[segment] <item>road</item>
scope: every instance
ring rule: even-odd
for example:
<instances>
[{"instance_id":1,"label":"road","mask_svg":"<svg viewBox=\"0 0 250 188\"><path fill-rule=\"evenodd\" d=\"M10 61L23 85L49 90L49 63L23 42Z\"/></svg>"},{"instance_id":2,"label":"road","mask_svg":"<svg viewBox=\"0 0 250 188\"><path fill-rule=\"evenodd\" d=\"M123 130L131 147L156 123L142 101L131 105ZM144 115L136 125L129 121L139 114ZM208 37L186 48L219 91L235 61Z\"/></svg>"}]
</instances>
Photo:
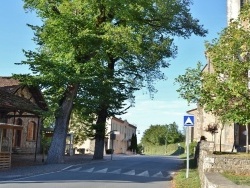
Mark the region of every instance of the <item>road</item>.
<instances>
[{"instance_id":1,"label":"road","mask_svg":"<svg viewBox=\"0 0 250 188\"><path fill-rule=\"evenodd\" d=\"M167 156L146 156L142 155L130 156L115 155L112 160L94 161L87 164L72 165L60 171L26 177L9 181L0 182L0 188L17 188L21 187L30 188L28 187L37 188L58 188L74 188L78 187L89 188L163 188L170 187L172 177L174 174L180 167L183 161L175 157Z\"/></svg>"}]
</instances>

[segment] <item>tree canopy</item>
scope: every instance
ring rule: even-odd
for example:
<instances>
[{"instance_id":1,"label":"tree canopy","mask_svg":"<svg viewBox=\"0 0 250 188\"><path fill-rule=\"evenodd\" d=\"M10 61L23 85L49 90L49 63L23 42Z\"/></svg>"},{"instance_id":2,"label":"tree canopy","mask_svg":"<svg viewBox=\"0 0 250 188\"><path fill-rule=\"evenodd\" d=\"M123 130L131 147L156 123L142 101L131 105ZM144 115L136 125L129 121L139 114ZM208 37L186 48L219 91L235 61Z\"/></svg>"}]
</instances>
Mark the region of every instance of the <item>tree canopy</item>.
<instances>
[{"instance_id":1,"label":"tree canopy","mask_svg":"<svg viewBox=\"0 0 250 188\"><path fill-rule=\"evenodd\" d=\"M200 87L200 94L198 102L207 112L211 112L221 120L222 124L226 122L235 122L244 125L248 125L250 122L250 114L249 112L250 106L249 83L250 79L248 73L250 69L250 32L249 28L250 22L249 18L250 14L250 6L248 2L242 9L237 20L234 20L230 22L229 26L222 31L218 39L214 39L211 43L206 43L206 53L210 63L214 70L210 72L203 72L200 78L193 82L202 81L202 87L196 85L194 89L198 89ZM181 80L182 85L189 84L186 80ZM196 97L193 93L191 97L196 98ZM185 76L188 77L188 71Z\"/></svg>"},{"instance_id":2,"label":"tree canopy","mask_svg":"<svg viewBox=\"0 0 250 188\"><path fill-rule=\"evenodd\" d=\"M188 103L188 104L193 103L197 103L199 100L201 96L202 77L202 67L203 69L201 62L198 62L196 68L187 68L185 74L179 76L175 78L175 83L177 83L179 84L179 88L176 90L179 94L181 98L185 99Z\"/></svg>"},{"instance_id":3,"label":"tree canopy","mask_svg":"<svg viewBox=\"0 0 250 188\"><path fill-rule=\"evenodd\" d=\"M159 146L167 144L177 143L182 141L184 140L184 136L183 135L178 129L178 125L174 122L170 124L160 125L152 125L144 132L142 137L141 142L144 146L147 145L155 145Z\"/></svg>"},{"instance_id":4,"label":"tree canopy","mask_svg":"<svg viewBox=\"0 0 250 188\"><path fill-rule=\"evenodd\" d=\"M40 85L53 108L56 119L54 135L48 155L47 163L62 163L65 145L65 138L71 113L73 108L83 113L91 115L95 114L96 120L93 125L95 136L95 150L94 159L103 159L103 152L105 133L105 126L106 118L113 115L124 113L125 101L129 100L133 103L134 91L146 86L150 92L154 92L154 81L165 78L160 69L170 66L166 58L176 57L177 49L173 42L175 36L187 38L194 34L203 37L207 32L191 14L189 7L192 1L186 0L133 1L129 0L94 1L86 0L24 0L24 7L28 10L34 10L44 23L40 26L29 25L35 32L34 40L38 46L37 51L24 51L27 59L21 63L30 65L33 75L27 75L22 80L27 83Z\"/></svg>"}]
</instances>

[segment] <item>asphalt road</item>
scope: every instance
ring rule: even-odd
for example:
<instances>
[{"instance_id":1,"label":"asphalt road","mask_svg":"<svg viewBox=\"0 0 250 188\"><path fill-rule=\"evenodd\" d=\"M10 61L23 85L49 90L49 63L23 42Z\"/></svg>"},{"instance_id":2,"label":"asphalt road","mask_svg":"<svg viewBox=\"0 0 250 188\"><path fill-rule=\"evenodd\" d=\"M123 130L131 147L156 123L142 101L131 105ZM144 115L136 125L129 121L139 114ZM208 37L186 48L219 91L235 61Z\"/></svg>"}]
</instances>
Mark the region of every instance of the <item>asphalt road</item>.
<instances>
[{"instance_id":1,"label":"asphalt road","mask_svg":"<svg viewBox=\"0 0 250 188\"><path fill-rule=\"evenodd\" d=\"M184 162L176 157L135 155L137 156L114 156L112 160L107 160L94 162L85 164L73 165L67 167L59 171L35 175L7 181L0 182L0 188L6 187L11 188L23 187L27 188L31 187L34 188L58 188L74 188L78 187L89 188L163 188L170 187L172 178L174 174Z\"/></svg>"}]
</instances>

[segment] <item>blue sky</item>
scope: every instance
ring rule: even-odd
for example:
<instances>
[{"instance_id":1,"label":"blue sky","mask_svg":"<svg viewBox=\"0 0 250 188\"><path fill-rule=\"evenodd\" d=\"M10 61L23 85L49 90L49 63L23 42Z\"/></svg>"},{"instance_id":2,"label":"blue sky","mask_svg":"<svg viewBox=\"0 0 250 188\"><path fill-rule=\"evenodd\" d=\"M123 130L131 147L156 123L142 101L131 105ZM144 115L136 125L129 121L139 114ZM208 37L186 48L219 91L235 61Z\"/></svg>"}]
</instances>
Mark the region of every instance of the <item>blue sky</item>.
<instances>
[{"instance_id":1,"label":"blue sky","mask_svg":"<svg viewBox=\"0 0 250 188\"><path fill-rule=\"evenodd\" d=\"M167 124L176 122L181 130L183 129L183 117L186 113L186 111L195 107L195 105L188 106L186 101L180 99L176 90L178 86L174 84L174 78L181 74L185 74L185 69L189 67L195 67L198 61L205 65L206 62L204 54L205 49L204 44L205 41L212 41L212 39L217 38L222 29L226 27L226 0L193 0L193 4L191 7L192 16L200 20L200 22L209 32L207 36L203 38L194 36L189 39L176 38L175 43L178 47L178 53L177 58L169 60L171 65L168 69L163 70L168 79L165 81L157 82L155 85L158 91L154 96L154 100L151 100L146 89L136 92L136 101L135 106L129 110L127 114L121 116L122 119L126 119L130 124L135 124L140 132L137 136L139 141L143 133L150 125L161 124ZM25 73L29 72L28 67L23 65L14 65L22 60L26 60L21 49L30 50L34 50L36 47L32 41L33 33L30 28L26 26L27 23L36 25L40 23L38 18L36 18L35 14L25 12L23 8L23 2L20 0L0 0L0 22L1 26L0 33L0 76L10 76L14 73Z\"/></svg>"}]
</instances>

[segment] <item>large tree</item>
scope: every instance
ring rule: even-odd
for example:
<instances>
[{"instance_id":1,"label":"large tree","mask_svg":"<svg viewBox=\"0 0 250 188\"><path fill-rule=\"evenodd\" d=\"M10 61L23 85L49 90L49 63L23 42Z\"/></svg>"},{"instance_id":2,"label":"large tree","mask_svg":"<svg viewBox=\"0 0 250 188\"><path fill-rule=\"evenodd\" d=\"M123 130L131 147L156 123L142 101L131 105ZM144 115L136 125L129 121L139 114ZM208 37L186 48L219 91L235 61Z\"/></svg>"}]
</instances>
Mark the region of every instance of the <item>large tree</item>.
<instances>
[{"instance_id":1,"label":"large tree","mask_svg":"<svg viewBox=\"0 0 250 188\"><path fill-rule=\"evenodd\" d=\"M66 135L72 107L77 106L78 110L84 109L86 114L95 114L96 120L93 125L95 136L95 148L94 159L102 159L104 143L106 118L112 115L121 113L125 100L134 98L133 92L145 86L152 92L154 92L153 81L165 78L160 69L169 66L166 58L175 57L178 48L172 43L175 36L187 38L193 34L201 36L205 35L206 31L190 13L190 0L161 0L157 1L149 0L145 1L117 0L106 1L102 0L95 1L85 0L24 0L24 7L28 10L34 10L44 23L40 26L30 26L35 32L35 40L38 45L37 51L25 51L27 61L21 62L29 65L34 74L23 81L33 84L38 83L44 90L48 100L55 106L55 131L47 159L47 163L58 163L63 162Z\"/></svg>"}]
</instances>

